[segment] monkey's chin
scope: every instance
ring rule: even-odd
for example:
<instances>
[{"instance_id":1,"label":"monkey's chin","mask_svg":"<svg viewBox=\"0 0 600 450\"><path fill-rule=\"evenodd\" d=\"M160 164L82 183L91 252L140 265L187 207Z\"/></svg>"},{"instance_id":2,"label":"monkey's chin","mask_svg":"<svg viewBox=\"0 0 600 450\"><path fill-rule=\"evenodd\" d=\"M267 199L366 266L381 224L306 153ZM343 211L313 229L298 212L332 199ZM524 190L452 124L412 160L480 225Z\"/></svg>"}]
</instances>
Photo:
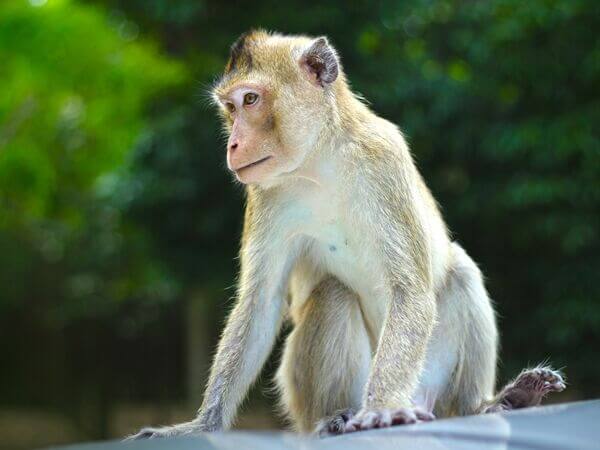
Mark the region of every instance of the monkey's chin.
<instances>
[{"instance_id":1,"label":"monkey's chin","mask_svg":"<svg viewBox=\"0 0 600 450\"><path fill-rule=\"evenodd\" d=\"M240 170L234 172L236 178L240 183L245 184L257 184L261 182L265 177L264 171L253 167L251 168L247 168Z\"/></svg>"},{"instance_id":2,"label":"monkey's chin","mask_svg":"<svg viewBox=\"0 0 600 450\"><path fill-rule=\"evenodd\" d=\"M270 171L268 167L265 167L264 163L271 159L271 156L270 156L237 170L233 171L238 181L244 184L259 184L264 181L268 176Z\"/></svg>"}]
</instances>

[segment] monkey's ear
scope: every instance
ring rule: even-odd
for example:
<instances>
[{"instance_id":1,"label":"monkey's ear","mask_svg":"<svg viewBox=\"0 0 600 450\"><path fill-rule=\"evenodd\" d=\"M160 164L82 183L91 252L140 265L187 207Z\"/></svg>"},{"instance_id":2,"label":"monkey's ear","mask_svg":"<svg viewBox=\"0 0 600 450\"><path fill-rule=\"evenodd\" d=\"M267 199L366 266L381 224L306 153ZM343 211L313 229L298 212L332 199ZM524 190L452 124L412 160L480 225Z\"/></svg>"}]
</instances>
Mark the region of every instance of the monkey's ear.
<instances>
[{"instance_id":1,"label":"monkey's ear","mask_svg":"<svg viewBox=\"0 0 600 450\"><path fill-rule=\"evenodd\" d=\"M339 61L336 52L325 37L319 37L313 41L309 47L304 52L301 59L301 64L308 72L312 81L319 85L324 86L332 83L337 79L339 72Z\"/></svg>"}]
</instances>

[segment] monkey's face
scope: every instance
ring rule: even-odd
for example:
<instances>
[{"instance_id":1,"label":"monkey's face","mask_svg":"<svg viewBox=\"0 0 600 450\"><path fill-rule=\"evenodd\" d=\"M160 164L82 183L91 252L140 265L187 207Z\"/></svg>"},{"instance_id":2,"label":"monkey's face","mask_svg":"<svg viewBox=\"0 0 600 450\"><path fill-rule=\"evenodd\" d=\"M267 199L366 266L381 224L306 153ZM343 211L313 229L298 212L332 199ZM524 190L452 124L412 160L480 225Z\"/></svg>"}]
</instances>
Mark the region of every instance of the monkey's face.
<instances>
[{"instance_id":1,"label":"monkey's face","mask_svg":"<svg viewBox=\"0 0 600 450\"><path fill-rule=\"evenodd\" d=\"M327 89L337 76L338 66L334 51L329 46L324 38L313 40L306 38L291 39L258 32L244 37L233 46L231 57L222 80L215 88L214 97L220 108L228 134L227 151L227 166L243 184L273 185L281 181L301 167L309 154L316 146L324 124L328 122Z\"/></svg>"},{"instance_id":2,"label":"monkey's face","mask_svg":"<svg viewBox=\"0 0 600 450\"><path fill-rule=\"evenodd\" d=\"M226 94L219 97L224 110L223 112L229 134L227 145L227 165L239 181L245 184L254 184L263 182L281 172L282 166L285 161L285 149L281 141L276 124L276 115L273 110L274 100L273 94L266 83L247 80L231 87Z\"/></svg>"}]
</instances>

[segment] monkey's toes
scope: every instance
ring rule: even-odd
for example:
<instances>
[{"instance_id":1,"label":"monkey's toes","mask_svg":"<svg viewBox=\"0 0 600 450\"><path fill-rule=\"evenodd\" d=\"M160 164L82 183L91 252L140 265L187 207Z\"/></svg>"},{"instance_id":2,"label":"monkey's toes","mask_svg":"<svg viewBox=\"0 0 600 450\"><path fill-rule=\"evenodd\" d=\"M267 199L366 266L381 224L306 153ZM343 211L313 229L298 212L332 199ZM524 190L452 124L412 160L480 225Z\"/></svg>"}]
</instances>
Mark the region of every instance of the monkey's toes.
<instances>
[{"instance_id":1,"label":"monkey's toes","mask_svg":"<svg viewBox=\"0 0 600 450\"><path fill-rule=\"evenodd\" d=\"M346 423L354 417L354 410L350 409L346 409L338 412L335 415L322 419L317 425L315 432L318 436L323 437L331 435L335 435L344 433L345 429Z\"/></svg>"},{"instance_id":2,"label":"monkey's toes","mask_svg":"<svg viewBox=\"0 0 600 450\"><path fill-rule=\"evenodd\" d=\"M565 389L566 384L561 373L547 366L539 366L539 367L522 371L513 382L507 385L499 394L495 402L487 407L486 412L490 412L503 411L517 409L539 405L543 399L548 393L555 392L559 392Z\"/></svg>"}]
</instances>

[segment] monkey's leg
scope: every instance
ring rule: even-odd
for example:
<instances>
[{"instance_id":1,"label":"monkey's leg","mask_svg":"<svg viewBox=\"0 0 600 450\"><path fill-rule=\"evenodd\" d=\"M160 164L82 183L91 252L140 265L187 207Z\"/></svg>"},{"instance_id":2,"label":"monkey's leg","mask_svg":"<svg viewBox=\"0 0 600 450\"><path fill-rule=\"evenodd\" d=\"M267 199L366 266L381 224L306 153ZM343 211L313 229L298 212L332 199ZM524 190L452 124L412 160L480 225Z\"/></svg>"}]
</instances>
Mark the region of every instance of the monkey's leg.
<instances>
[{"instance_id":1,"label":"monkey's leg","mask_svg":"<svg viewBox=\"0 0 600 450\"><path fill-rule=\"evenodd\" d=\"M281 365L277 375L277 380L282 396L282 402L296 429L302 432L312 432L321 418L337 414L320 424L321 431L343 427L345 423L352 415L351 409L359 409L364 388L369 374L371 358L370 342L359 305L358 297L335 278L326 278L316 286L297 318L297 322L294 329L287 339Z\"/></svg>"},{"instance_id":2,"label":"monkey's leg","mask_svg":"<svg viewBox=\"0 0 600 450\"><path fill-rule=\"evenodd\" d=\"M427 354L425 367L417 393L415 403L422 404L423 398L435 403L434 412L438 417L473 414L480 411L481 405L493 399L497 358L498 336L494 313L491 302L485 289L481 273L477 266L458 244L452 243L452 262L445 285L438 293L438 320L431 339ZM429 409L434 405L426 404Z\"/></svg>"},{"instance_id":3,"label":"monkey's leg","mask_svg":"<svg viewBox=\"0 0 600 450\"><path fill-rule=\"evenodd\" d=\"M441 416L454 414L465 415L483 412L492 412L538 405L547 393L564 390L565 384L560 374L548 367L540 367L524 371L494 397L494 391L497 345L497 333L493 309L484 286L480 271L470 258L457 244L453 244L453 262L446 286L438 298L438 323L432 337L432 343L428 352L425 374L429 372L430 376L425 375L420 387L421 397L430 392L439 392L439 397L435 407L436 414ZM440 389L440 375L444 375L444 362L453 351L458 355L452 378L445 389ZM447 357L442 358L443 351Z\"/></svg>"},{"instance_id":4,"label":"monkey's leg","mask_svg":"<svg viewBox=\"0 0 600 450\"><path fill-rule=\"evenodd\" d=\"M484 407L483 412L493 412L516 409L539 405L544 397L551 392L559 392L565 389L566 385L561 373L547 366L540 366L535 368L524 370L519 374L515 380L505 386L497 395L494 400Z\"/></svg>"}]
</instances>

